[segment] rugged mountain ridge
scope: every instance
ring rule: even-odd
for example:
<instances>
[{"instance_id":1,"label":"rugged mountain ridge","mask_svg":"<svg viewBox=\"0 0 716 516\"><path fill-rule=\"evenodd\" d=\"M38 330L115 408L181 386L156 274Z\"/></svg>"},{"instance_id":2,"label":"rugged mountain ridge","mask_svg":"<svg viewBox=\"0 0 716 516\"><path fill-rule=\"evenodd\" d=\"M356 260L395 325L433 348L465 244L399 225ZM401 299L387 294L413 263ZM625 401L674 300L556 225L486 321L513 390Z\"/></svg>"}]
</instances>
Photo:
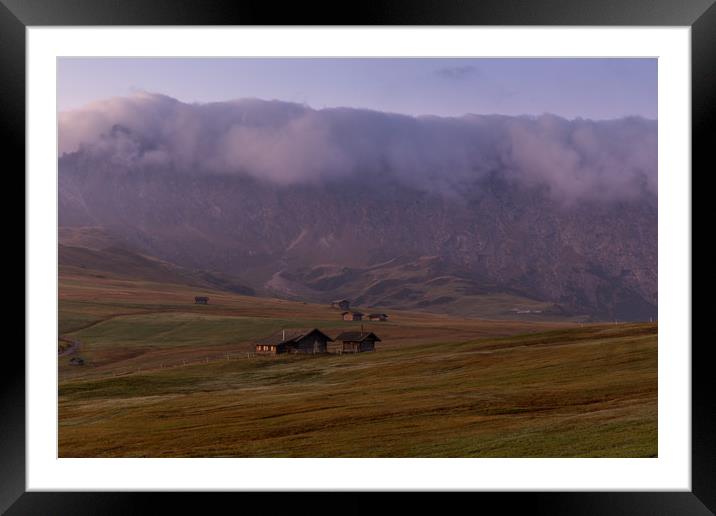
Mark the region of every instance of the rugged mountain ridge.
<instances>
[{"instance_id":1,"label":"rugged mountain ridge","mask_svg":"<svg viewBox=\"0 0 716 516\"><path fill-rule=\"evenodd\" d=\"M144 253L188 268L225 272L262 293L320 301L346 296L370 306L413 307L425 301L424 309L447 310L470 292L509 293L555 305L565 312L587 314L600 319L647 319L657 316L657 207L655 195L648 195L619 201L585 200L570 203L555 199L544 186L514 184L501 169L480 177L457 192L434 192L391 179L390 174L371 173L331 180L281 185L244 174L182 174L165 165L139 166L113 162L86 150L63 155L59 161L59 225L68 227L97 226L107 228ZM457 286L444 295L433 294L446 284ZM448 302L433 302L441 297L453 298Z\"/></svg>"}]
</instances>

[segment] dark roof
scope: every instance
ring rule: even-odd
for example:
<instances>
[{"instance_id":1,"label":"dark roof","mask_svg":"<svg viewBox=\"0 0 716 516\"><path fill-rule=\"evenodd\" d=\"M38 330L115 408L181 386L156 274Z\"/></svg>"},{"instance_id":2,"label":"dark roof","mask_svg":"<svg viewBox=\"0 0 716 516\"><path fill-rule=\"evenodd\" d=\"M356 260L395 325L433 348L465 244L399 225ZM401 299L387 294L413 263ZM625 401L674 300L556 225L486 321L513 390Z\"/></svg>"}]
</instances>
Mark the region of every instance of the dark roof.
<instances>
[{"instance_id":1,"label":"dark roof","mask_svg":"<svg viewBox=\"0 0 716 516\"><path fill-rule=\"evenodd\" d=\"M330 337L316 328L294 328L292 329L280 330L267 337L260 339L255 342L257 344L272 345L276 345L284 343L294 343L311 334L317 332L323 336L329 341L334 341Z\"/></svg>"},{"instance_id":2,"label":"dark roof","mask_svg":"<svg viewBox=\"0 0 716 516\"><path fill-rule=\"evenodd\" d=\"M349 332L344 332L337 336L335 340L348 341L354 341L361 342L368 339L370 340L381 341L374 333L370 332L352 331L347 331Z\"/></svg>"},{"instance_id":3,"label":"dark roof","mask_svg":"<svg viewBox=\"0 0 716 516\"><path fill-rule=\"evenodd\" d=\"M367 317L382 317L380 316L387 317L388 315L389 314L381 313L372 313L367 315L369 316Z\"/></svg>"},{"instance_id":4,"label":"dark roof","mask_svg":"<svg viewBox=\"0 0 716 516\"><path fill-rule=\"evenodd\" d=\"M355 311L345 311L341 313L343 314L342 315L348 314L349 313L353 315L361 315L359 316L365 315L361 312Z\"/></svg>"}]
</instances>

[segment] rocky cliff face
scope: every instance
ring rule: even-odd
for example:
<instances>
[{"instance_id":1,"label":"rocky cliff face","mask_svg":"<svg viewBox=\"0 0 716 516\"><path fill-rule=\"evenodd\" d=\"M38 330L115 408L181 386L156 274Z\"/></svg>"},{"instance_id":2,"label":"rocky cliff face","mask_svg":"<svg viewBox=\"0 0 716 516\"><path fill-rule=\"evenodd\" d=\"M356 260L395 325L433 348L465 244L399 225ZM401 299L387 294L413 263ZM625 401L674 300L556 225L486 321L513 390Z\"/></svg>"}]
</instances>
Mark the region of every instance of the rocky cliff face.
<instances>
[{"instance_id":1,"label":"rocky cliff face","mask_svg":"<svg viewBox=\"0 0 716 516\"><path fill-rule=\"evenodd\" d=\"M657 315L657 202L652 194L620 201L586 200L570 203L553 199L540 185L516 185L500 170L484 176L457 192L433 192L390 179L390 175L366 175L312 183L280 185L245 175L196 175L175 173L169 168L128 166L101 159L82 151L64 155L59 162L60 226L99 226L109 228L141 251L182 266L231 274L263 293L323 302L343 295L373 306L424 306L440 310L472 292L509 293L554 304L567 312L584 313L603 319L648 319ZM444 285L455 285L446 295Z\"/></svg>"}]
</instances>

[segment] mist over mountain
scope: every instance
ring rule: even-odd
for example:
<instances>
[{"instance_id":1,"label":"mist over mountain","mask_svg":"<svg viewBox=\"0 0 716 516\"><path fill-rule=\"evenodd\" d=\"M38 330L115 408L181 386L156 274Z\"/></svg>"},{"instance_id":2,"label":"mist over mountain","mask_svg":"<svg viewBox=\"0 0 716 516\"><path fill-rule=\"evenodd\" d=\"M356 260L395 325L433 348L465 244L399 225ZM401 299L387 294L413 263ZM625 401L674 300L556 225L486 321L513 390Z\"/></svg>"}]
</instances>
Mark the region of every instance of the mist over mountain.
<instances>
[{"instance_id":1,"label":"mist over mountain","mask_svg":"<svg viewBox=\"0 0 716 516\"><path fill-rule=\"evenodd\" d=\"M347 108L313 109L299 104L251 99L207 104L186 104L165 96L144 93L91 104L84 109L60 114L59 202L61 226L97 226L109 228L148 254L186 267L232 274L260 292L323 302L341 294L371 306L458 309L462 295L505 292L555 304L563 310L602 318L647 319L657 314L657 122L640 118L600 121L563 119L555 116L519 117L468 115L458 118L416 117Z\"/></svg>"}]
</instances>

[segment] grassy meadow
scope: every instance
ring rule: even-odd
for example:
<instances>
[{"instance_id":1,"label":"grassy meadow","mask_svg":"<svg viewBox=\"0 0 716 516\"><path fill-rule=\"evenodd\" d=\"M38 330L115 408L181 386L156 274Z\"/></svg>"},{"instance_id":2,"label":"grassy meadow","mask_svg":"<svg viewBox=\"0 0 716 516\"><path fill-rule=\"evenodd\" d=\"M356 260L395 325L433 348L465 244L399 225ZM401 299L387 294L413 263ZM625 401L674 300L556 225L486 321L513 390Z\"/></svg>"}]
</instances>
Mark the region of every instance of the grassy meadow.
<instances>
[{"instance_id":1,"label":"grassy meadow","mask_svg":"<svg viewBox=\"0 0 716 516\"><path fill-rule=\"evenodd\" d=\"M382 338L374 354L252 356L253 340L282 328L317 327L333 337L343 330L360 328L360 323L341 321L338 310L320 305L245 296L176 284L111 277L75 267L65 267L60 270L59 344L78 343L78 350L58 357L59 449L60 457L652 457L657 455L657 324L583 324L567 322L484 320L414 312L390 311L390 322L365 322L364 327ZM193 305L193 295L209 295L210 305ZM85 366L70 365L71 357L83 357Z\"/></svg>"}]
</instances>

